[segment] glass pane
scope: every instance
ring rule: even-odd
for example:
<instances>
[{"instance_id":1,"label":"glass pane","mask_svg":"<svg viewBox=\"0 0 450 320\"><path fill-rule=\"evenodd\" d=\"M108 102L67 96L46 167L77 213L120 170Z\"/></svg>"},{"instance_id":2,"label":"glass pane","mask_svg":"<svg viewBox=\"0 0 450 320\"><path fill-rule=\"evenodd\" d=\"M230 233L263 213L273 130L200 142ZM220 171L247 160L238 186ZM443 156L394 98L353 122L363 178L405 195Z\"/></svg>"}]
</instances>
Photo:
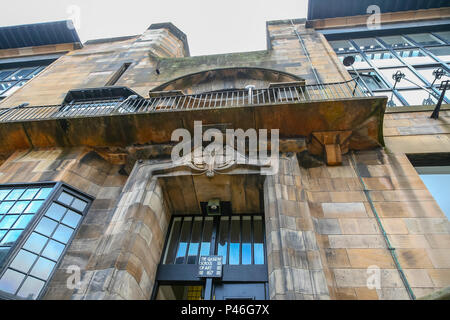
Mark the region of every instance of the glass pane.
<instances>
[{"instance_id":1,"label":"glass pane","mask_svg":"<svg viewBox=\"0 0 450 320\"><path fill-rule=\"evenodd\" d=\"M26 273L28 272L38 256L34 254L24 250L20 250L16 257L14 259L10 266L12 268L23 272Z\"/></svg>"},{"instance_id":2,"label":"glass pane","mask_svg":"<svg viewBox=\"0 0 450 320\"><path fill-rule=\"evenodd\" d=\"M0 230L0 241L7 232L7 230Z\"/></svg>"},{"instance_id":3,"label":"glass pane","mask_svg":"<svg viewBox=\"0 0 450 320\"><path fill-rule=\"evenodd\" d=\"M12 246L15 242L22 232L22 230L11 230L6 234L2 240L1 239L0 245L8 246Z\"/></svg>"},{"instance_id":4,"label":"glass pane","mask_svg":"<svg viewBox=\"0 0 450 320\"><path fill-rule=\"evenodd\" d=\"M0 213L7 213L12 206L13 206L15 202L2 202L0 205Z\"/></svg>"},{"instance_id":5,"label":"glass pane","mask_svg":"<svg viewBox=\"0 0 450 320\"><path fill-rule=\"evenodd\" d=\"M14 82L0 82L0 94L7 90L11 87L13 86Z\"/></svg>"},{"instance_id":6,"label":"glass pane","mask_svg":"<svg viewBox=\"0 0 450 320\"><path fill-rule=\"evenodd\" d=\"M421 64L425 63L434 62L434 59L425 54L422 50L418 49L411 49L409 50L400 50L396 51L397 54L401 57L402 57L405 62L411 64Z\"/></svg>"},{"instance_id":7,"label":"glass pane","mask_svg":"<svg viewBox=\"0 0 450 320\"><path fill-rule=\"evenodd\" d=\"M34 216L35 215L22 215L17 221L13 227L15 229L25 229Z\"/></svg>"},{"instance_id":8,"label":"glass pane","mask_svg":"<svg viewBox=\"0 0 450 320\"><path fill-rule=\"evenodd\" d=\"M25 281L18 293L17 295L24 298L29 299L37 299L37 298L45 283L44 281L39 280L32 277L28 277Z\"/></svg>"},{"instance_id":9,"label":"glass pane","mask_svg":"<svg viewBox=\"0 0 450 320\"><path fill-rule=\"evenodd\" d=\"M13 74L9 76L6 80L20 80L26 78L30 73L36 69L36 67L32 67L30 68L23 68L19 70Z\"/></svg>"},{"instance_id":10,"label":"glass pane","mask_svg":"<svg viewBox=\"0 0 450 320\"><path fill-rule=\"evenodd\" d=\"M62 223L63 223L74 228L76 228L76 227L81 219L81 215L71 210L69 210L64 217L62 221Z\"/></svg>"},{"instance_id":11,"label":"glass pane","mask_svg":"<svg viewBox=\"0 0 450 320\"><path fill-rule=\"evenodd\" d=\"M45 235L50 236L56 228L57 224L56 222L45 217L42 218L42 219L36 227L35 230L36 231Z\"/></svg>"},{"instance_id":12,"label":"glass pane","mask_svg":"<svg viewBox=\"0 0 450 320\"><path fill-rule=\"evenodd\" d=\"M254 263L257 264L264 264L264 239L263 228L262 217L254 217Z\"/></svg>"},{"instance_id":13,"label":"glass pane","mask_svg":"<svg viewBox=\"0 0 450 320\"><path fill-rule=\"evenodd\" d=\"M357 78L358 82L360 82L364 89L364 84L366 85L372 90L387 88L387 87L381 79L379 75L374 71L358 71L360 78ZM349 72L353 78L357 77L357 74L353 72ZM364 83L363 83L361 82L364 81Z\"/></svg>"},{"instance_id":14,"label":"glass pane","mask_svg":"<svg viewBox=\"0 0 450 320\"><path fill-rule=\"evenodd\" d=\"M416 68L416 69L431 85L435 79L435 75L434 77L433 72L437 70L440 67L431 67L427 68ZM436 80L434 83L434 85L439 85L442 80L447 80L449 76L448 74L446 75L445 75L440 79Z\"/></svg>"},{"instance_id":15,"label":"glass pane","mask_svg":"<svg viewBox=\"0 0 450 320\"><path fill-rule=\"evenodd\" d=\"M343 52L355 51L355 49L349 41L345 40L339 40L337 41L329 41L330 44L334 50L334 51L338 53Z\"/></svg>"},{"instance_id":16,"label":"glass pane","mask_svg":"<svg viewBox=\"0 0 450 320\"><path fill-rule=\"evenodd\" d=\"M201 234L202 220L204 220L200 217L195 217L194 219L194 223L192 229L191 240L189 246L188 255L188 259L187 263L189 264L193 264L197 263L197 257L201 238Z\"/></svg>"},{"instance_id":17,"label":"glass pane","mask_svg":"<svg viewBox=\"0 0 450 320\"><path fill-rule=\"evenodd\" d=\"M12 213L22 213L27 206L28 206L29 202L30 201L17 201L15 204L9 211L10 215Z\"/></svg>"},{"instance_id":18,"label":"glass pane","mask_svg":"<svg viewBox=\"0 0 450 320\"><path fill-rule=\"evenodd\" d=\"M444 61L445 62L450 62L450 46L445 46L441 47L427 48L428 52L429 51L440 59Z\"/></svg>"},{"instance_id":19,"label":"glass pane","mask_svg":"<svg viewBox=\"0 0 450 320\"><path fill-rule=\"evenodd\" d=\"M435 34L446 41L448 43L450 43L450 31L445 31L441 32L434 32L434 34Z\"/></svg>"},{"instance_id":20,"label":"glass pane","mask_svg":"<svg viewBox=\"0 0 450 320\"><path fill-rule=\"evenodd\" d=\"M46 199L52 190L54 188L50 187L46 187L48 188L42 188L39 192L35 198L36 199Z\"/></svg>"},{"instance_id":21,"label":"glass pane","mask_svg":"<svg viewBox=\"0 0 450 320\"><path fill-rule=\"evenodd\" d=\"M183 264L185 261L185 257L188 243L190 234L192 221L192 217L185 217L183 221L182 229L181 230L180 241L179 243L175 261L175 264Z\"/></svg>"},{"instance_id":22,"label":"glass pane","mask_svg":"<svg viewBox=\"0 0 450 320\"><path fill-rule=\"evenodd\" d=\"M388 101L387 105L388 107L403 106L403 105L399 99L397 98L395 94L392 94L392 91L377 91L379 92L374 92L374 95L377 96L386 96L388 97Z\"/></svg>"},{"instance_id":23,"label":"glass pane","mask_svg":"<svg viewBox=\"0 0 450 320\"><path fill-rule=\"evenodd\" d=\"M164 264L170 264L174 263L176 251L178 244L178 240L181 223L181 218L176 217L178 218L174 218L172 226L169 237L168 244L164 261Z\"/></svg>"},{"instance_id":24,"label":"glass pane","mask_svg":"<svg viewBox=\"0 0 450 320\"><path fill-rule=\"evenodd\" d=\"M81 212L84 210L87 204L86 202L79 199L74 199L76 200L72 203L72 207L76 209Z\"/></svg>"},{"instance_id":25,"label":"glass pane","mask_svg":"<svg viewBox=\"0 0 450 320\"><path fill-rule=\"evenodd\" d=\"M45 215L55 220L59 221L62 217L66 211L67 209L63 206L56 203L52 203L50 207L47 211Z\"/></svg>"},{"instance_id":26,"label":"glass pane","mask_svg":"<svg viewBox=\"0 0 450 320\"><path fill-rule=\"evenodd\" d=\"M361 50L369 50L382 49L384 48L381 43L380 43L374 38L361 38L359 39L354 39L355 43L358 45Z\"/></svg>"},{"instance_id":27,"label":"glass pane","mask_svg":"<svg viewBox=\"0 0 450 320\"><path fill-rule=\"evenodd\" d=\"M36 201L32 201L29 206L28 206L24 212L25 213L37 213L39 209L44 202L43 200L34 200Z\"/></svg>"},{"instance_id":28,"label":"glass pane","mask_svg":"<svg viewBox=\"0 0 450 320\"><path fill-rule=\"evenodd\" d=\"M251 264L252 262L252 236L251 231L251 217L243 217L242 220L242 264Z\"/></svg>"},{"instance_id":29,"label":"glass pane","mask_svg":"<svg viewBox=\"0 0 450 320\"><path fill-rule=\"evenodd\" d=\"M56 264L53 262L47 259L40 257L34 266L30 274L44 280L47 280L54 267Z\"/></svg>"},{"instance_id":30,"label":"glass pane","mask_svg":"<svg viewBox=\"0 0 450 320\"><path fill-rule=\"evenodd\" d=\"M52 237L54 239L64 243L67 243L71 236L73 232L73 229L66 227L62 225L59 225L59 226Z\"/></svg>"},{"instance_id":31,"label":"glass pane","mask_svg":"<svg viewBox=\"0 0 450 320\"><path fill-rule=\"evenodd\" d=\"M223 264L227 264L227 251L228 245L229 231L228 233L229 227L229 217L221 217L220 223L217 252L217 255L223 257Z\"/></svg>"},{"instance_id":32,"label":"glass pane","mask_svg":"<svg viewBox=\"0 0 450 320\"><path fill-rule=\"evenodd\" d=\"M43 66L39 67L36 69L31 73L26 77L30 79L33 78L42 71L45 67L46 66Z\"/></svg>"},{"instance_id":33,"label":"glass pane","mask_svg":"<svg viewBox=\"0 0 450 320\"><path fill-rule=\"evenodd\" d=\"M155 300L203 300L202 290L203 292L203 286L194 286L172 285L159 285L158 288L158 292Z\"/></svg>"},{"instance_id":34,"label":"glass pane","mask_svg":"<svg viewBox=\"0 0 450 320\"><path fill-rule=\"evenodd\" d=\"M426 167L415 167L421 179L448 219L450 220L450 198L448 195L448 191L450 187L450 166L430 166Z\"/></svg>"},{"instance_id":35,"label":"glass pane","mask_svg":"<svg viewBox=\"0 0 450 320\"><path fill-rule=\"evenodd\" d=\"M15 294L15 293L20 285L25 276L24 274L8 269L5 273L0 280L0 290L4 291L8 293Z\"/></svg>"},{"instance_id":36,"label":"glass pane","mask_svg":"<svg viewBox=\"0 0 450 320\"><path fill-rule=\"evenodd\" d=\"M443 44L444 42L435 37L431 34L427 33L419 33L417 34L408 34L407 36L417 43L421 45L428 45Z\"/></svg>"},{"instance_id":37,"label":"glass pane","mask_svg":"<svg viewBox=\"0 0 450 320\"><path fill-rule=\"evenodd\" d=\"M393 76L397 71L401 71L405 76L405 78L400 80L401 81L397 83L396 87L397 89L401 88L416 87L418 86L408 81L409 80L413 81L416 84L424 85L424 83L412 73L409 69L405 68L391 68L389 69L380 69L380 72L389 83L393 86L395 81L393 80Z\"/></svg>"},{"instance_id":38,"label":"glass pane","mask_svg":"<svg viewBox=\"0 0 450 320\"><path fill-rule=\"evenodd\" d=\"M42 249L45 245L48 239L48 238L33 232L27 240L23 247L23 248L31 251L36 253L40 253Z\"/></svg>"},{"instance_id":39,"label":"glass pane","mask_svg":"<svg viewBox=\"0 0 450 320\"><path fill-rule=\"evenodd\" d=\"M19 199L19 198L25 190L26 189L14 189L6 198L5 200L15 200Z\"/></svg>"},{"instance_id":40,"label":"glass pane","mask_svg":"<svg viewBox=\"0 0 450 320\"><path fill-rule=\"evenodd\" d=\"M65 204L70 205L74 199L74 197L69 194L65 192L62 192L58 199L58 201L59 201Z\"/></svg>"},{"instance_id":41,"label":"glass pane","mask_svg":"<svg viewBox=\"0 0 450 320\"><path fill-rule=\"evenodd\" d=\"M9 216L5 216L5 217L0 223L0 229L10 229L14 223L15 223L19 216L20 215L7 215Z\"/></svg>"},{"instance_id":42,"label":"glass pane","mask_svg":"<svg viewBox=\"0 0 450 320\"><path fill-rule=\"evenodd\" d=\"M230 242L229 260L229 264L238 264L240 263L239 259L240 251L240 218L238 217L232 217L231 223Z\"/></svg>"},{"instance_id":43,"label":"glass pane","mask_svg":"<svg viewBox=\"0 0 450 320\"><path fill-rule=\"evenodd\" d=\"M203 232L201 247L200 255L202 256L206 256L210 254L210 249L211 243L210 245L212 234L213 222L213 218L209 217L207 217L206 219L205 217Z\"/></svg>"},{"instance_id":44,"label":"glass pane","mask_svg":"<svg viewBox=\"0 0 450 320\"><path fill-rule=\"evenodd\" d=\"M56 261L59 258L63 251L65 247L64 245L60 243L53 240L50 240L46 247L42 253L42 255L48 258Z\"/></svg>"},{"instance_id":45,"label":"glass pane","mask_svg":"<svg viewBox=\"0 0 450 320\"><path fill-rule=\"evenodd\" d=\"M24 192L20 198L22 200L32 200L39 190L39 188L31 188L33 189L28 189Z\"/></svg>"},{"instance_id":46,"label":"glass pane","mask_svg":"<svg viewBox=\"0 0 450 320\"><path fill-rule=\"evenodd\" d=\"M405 47L412 46L412 44L402 36L397 35L395 36L388 36L380 37L388 46L392 48Z\"/></svg>"},{"instance_id":47,"label":"glass pane","mask_svg":"<svg viewBox=\"0 0 450 320\"><path fill-rule=\"evenodd\" d=\"M13 70L0 70L0 80L3 80L12 74L15 70L16 69L11 69Z\"/></svg>"},{"instance_id":48,"label":"glass pane","mask_svg":"<svg viewBox=\"0 0 450 320\"><path fill-rule=\"evenodd\" d=\"M434 105L437 103L437 99L435 97L428 93L424 90L420 89L421 90L403 90L398 92L406 99L409 104L413 106L418 105Z\"/></svg>"},{"instance_id":49,"label":"glass pane","mask_svg":"<svg viewBox=\"0 0 450 320\"><path fill-rule=\"evenodd\" d=\"M8 96L12 94L23 86L26 82L27 81L21 81L17 83L7 91L3 94L6 96Z\"/></svg>"},{"instance_id":50,"label":"glass pane","mask_svg":"<svg viewBox=\"0 0 450 320\"><path fill-rule=\"evenodd\" d=\"M2 201L8 194L11 190L9 189L3 189L1 190L0 191L0 201Z\"/></svg>"},{"instance_id":51,"label":"glass pane","mask_svg":"<svg viewBox=\"0 0 450 320\"><path fill-rule=\"evenodd\" d=\"M397 59L394 55L387 51L383 51L379 52L367 52L365 53L368 59L371 61L373 65L377 67L381 67L394 66L403 65L400 60Z\"/></svg>"}]
</instances>

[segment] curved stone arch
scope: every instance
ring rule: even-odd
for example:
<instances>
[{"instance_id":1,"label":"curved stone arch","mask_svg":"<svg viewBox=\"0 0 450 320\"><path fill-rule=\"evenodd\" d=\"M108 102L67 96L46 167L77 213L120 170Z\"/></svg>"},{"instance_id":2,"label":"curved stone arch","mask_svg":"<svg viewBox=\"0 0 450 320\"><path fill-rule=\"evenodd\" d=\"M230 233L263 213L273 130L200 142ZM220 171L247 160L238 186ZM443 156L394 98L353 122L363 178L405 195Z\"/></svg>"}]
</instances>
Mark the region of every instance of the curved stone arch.
<instances>
[{"instance_id":1,"label":"curved stone arch","mask_svg":"<svg viewBox=\"0 0 450 320\"><path fill-rule=\"evenodd\" d=\"M247 85L255 85L256 89L266 88L272 83L297 82L305 80L295 75L282 71L257 67L231 67L229 68L221 68L206 70L185 75L171 80L152 89L150 92L178 90L183 91L185 94L200 93L220 90L243 89Z\"/></svg>"}]
</instances>

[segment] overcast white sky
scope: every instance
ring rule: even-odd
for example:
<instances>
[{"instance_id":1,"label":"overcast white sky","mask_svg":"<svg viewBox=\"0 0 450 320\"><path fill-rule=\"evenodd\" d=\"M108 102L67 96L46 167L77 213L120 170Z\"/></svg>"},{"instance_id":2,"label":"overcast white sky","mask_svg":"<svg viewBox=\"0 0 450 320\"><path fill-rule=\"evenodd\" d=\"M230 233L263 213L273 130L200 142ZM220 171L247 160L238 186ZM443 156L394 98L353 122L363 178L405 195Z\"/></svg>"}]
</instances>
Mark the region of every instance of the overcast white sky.
<instances>
[{"instance_id":1,"label":"overcast white sky","mask_svg":"<svg viewBox=\"0 0 450 320\"><path fill-rule=\"evenodd\" d=\"M4 26L73 19L78 26L77 30L82 42L93 39L140 34L153 23L164 22L172 22L187 35L190 48L191 55L203 55L208 54L262 50L266 48L265 21L272 20L298 18L306 18L307 8L307 0L158 0L123 0L119 1L107 0L12 0L0 9L0 26Z\"/></svg>"}]
</instances>

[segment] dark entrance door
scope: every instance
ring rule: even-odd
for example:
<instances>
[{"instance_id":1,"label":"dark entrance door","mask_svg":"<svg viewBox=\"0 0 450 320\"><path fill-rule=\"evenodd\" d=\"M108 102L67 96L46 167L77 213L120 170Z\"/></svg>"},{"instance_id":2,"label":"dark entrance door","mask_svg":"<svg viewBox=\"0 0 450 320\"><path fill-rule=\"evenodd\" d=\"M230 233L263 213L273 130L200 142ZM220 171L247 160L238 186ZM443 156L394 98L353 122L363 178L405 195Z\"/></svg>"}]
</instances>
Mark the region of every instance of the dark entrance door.
<instances>
[{"instance_id":1,"label":"dark entrance door","mask_svg":"<svg viewBox=\"0 0 450 320\"><path fill-rule=\"evenodd\" d=\"M259 300L267 298L267 270L265 250L264 219L262 215L228 215L215 217L200 215L194 216L177 216L173 217L170 225L165 247L157 273L157 282L153 295L153 299L202 299L211 297L211 299L246 299ZM209 280L198 277L198 257L210 255L223 256L223 268L222 277Z\"/></svg>"}]
</instances>

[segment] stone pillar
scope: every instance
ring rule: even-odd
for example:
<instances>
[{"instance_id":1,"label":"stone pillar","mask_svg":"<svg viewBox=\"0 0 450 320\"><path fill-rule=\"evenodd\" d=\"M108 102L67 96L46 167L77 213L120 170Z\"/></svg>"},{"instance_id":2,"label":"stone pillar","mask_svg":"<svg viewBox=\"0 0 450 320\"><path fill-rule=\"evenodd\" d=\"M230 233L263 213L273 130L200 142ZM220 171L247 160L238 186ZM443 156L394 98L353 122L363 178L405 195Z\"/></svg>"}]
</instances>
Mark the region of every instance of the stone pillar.
<instances>
[{"instance_id":1,"label":"stone pillar","mask_svg":"<svg viewBox=\"0 0 450 320\"><path fill-rule=\"evenodd\" d=\"M264 186L264 199L266 226L266 235L269 281L269 291L270 299L329 299L329 295L313 224L302 183L302 179L298 162L296 156L281 156L280 161L279 172L275 175L267 177Z\"/></svg>"},{"instance_id":2,"label":"stone pillar","mask_svg":"<svg viewBox=\"0 0 450 320\"><path fill-rule=\"evenodd\" d=\"M90 260L82 279L83 287L76 291L72 298L77 299L149 299L151 295L155 281L156 272L164 243L164 239L168 226L170 215L162 196L162 190L156 177L152 177L153 166L148 163L142 164L136 164L124 188L119 202L94 255Z\"/></svg>"}]
</instances>

